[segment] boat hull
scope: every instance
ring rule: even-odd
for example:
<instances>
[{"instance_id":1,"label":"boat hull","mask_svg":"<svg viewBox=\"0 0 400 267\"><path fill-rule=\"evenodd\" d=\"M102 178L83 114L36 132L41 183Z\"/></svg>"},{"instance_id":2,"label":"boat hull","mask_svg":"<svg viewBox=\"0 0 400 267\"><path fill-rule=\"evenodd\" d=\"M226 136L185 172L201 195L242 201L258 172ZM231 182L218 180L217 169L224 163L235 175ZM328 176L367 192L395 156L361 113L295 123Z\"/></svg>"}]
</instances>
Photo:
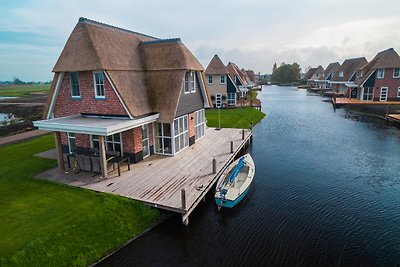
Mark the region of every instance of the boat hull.
<instances>
[{"instance_id":1,"label":"boat hull","mask_svg":"<svg viewBox=\"0 0 400 267\"><path fill-rule=\"evenodd\" d=\"M223 202L221 198L215 198L215 203L216 201L217 206L228 208L231 208L235 206L247 195L250 188L250 185L239 197L234 200L225 199Z\"/></svg>"}]
</instances>

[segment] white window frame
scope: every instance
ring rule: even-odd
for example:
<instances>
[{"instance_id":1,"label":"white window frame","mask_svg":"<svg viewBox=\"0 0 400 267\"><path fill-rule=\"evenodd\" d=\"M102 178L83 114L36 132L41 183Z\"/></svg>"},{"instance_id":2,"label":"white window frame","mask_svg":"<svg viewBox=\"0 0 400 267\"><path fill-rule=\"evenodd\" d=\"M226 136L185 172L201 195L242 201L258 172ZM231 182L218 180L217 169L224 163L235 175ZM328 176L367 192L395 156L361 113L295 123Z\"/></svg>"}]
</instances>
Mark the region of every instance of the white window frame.
<instances>
[{"instance_id":1,"label":"white window frame","mask_svg":"<svg viewBox=\"0 0 400 267\"><path fill-rule=\"evenodd\" d=\"M69 132L67 132L67 136L68 142L69 153L71 154L76 151L77 147L76 142L76 138L75 133ZM71 139L73 139L75 143L75 151L72 151L71 148Z\"/></svg>"},{"instance_id":2,"label":"white window frame","mask_svg":"<svg viewBox=\"0 0 400 267\"><path fill-rule=\"evenodd\" d=\"M220 78L220 83L221 85L226 84L226 76L225 75L221 75Z\"/></svg>"},{"instance_id":3,"label":"white window frame","mask_svg":"<svg viewBox=\"0 0 400 267\"><path fill-rule=\"evenodd\" d=\"M361 97L363 101L372 101L373 99L374 88L372 87L366 87L364 88L363 86L363 90L362 95ZM366 93L366 90L368 90L368 93ZM365 97L366 95L366 99L364 99ZM372 92L371 90L372 88Z\"/></svg>"},{"instance_id":4,"label":"white window frame","mask_svg":"<svg viewBox=\"0 0 400 267\"><path fill-rule=\"evenodd\" d=\"M377 78L380 79L384 79L385 71L385 69L378 69L377 72Z\"/></svg>"},{"instance_id":5,"label":"white window frame","mask_svg":"<svg viewBox=\"0 0 400 267\"><path fill-rule=\"evenodd\" d=\"M398 87L397 93L397 97L400 98L400 87Z\"/></svg>"},{"instance_id":6,"label":"white window frame","mask_svg":"<svg viewBox=\"0 0 400 267\"><path fill-rule=\"evenodd\" d=\"M236 93L232 93L228 92L227 95L227 104L233 106L231 105L236 106ZM234 98L229 97L232 96L233 94Z\"/></svg>"},{"instance_id":7,"label":"white window frame","mask_svg":"<svg viewBox=\"0 0 400 267\"><path fill-rule=\"evenodd\" d=\"M344 72L342 71L339 72L339 77L344 77Z\"/></svg>"},{"instance_id":8,"label":"white window frame","mask_svg":"<svg viewBox=\"0 0 400 267\"><path fill-rule=\"evenodd\" d=\"M208 75L208 83L209 85L213 85L213 76L212 75Z\"/></svg>"},{"instance_id":9,"label":"white window frame","mask_svg":"<svg viewBox=\"0 0 400 267\"><path fill-rule=\"evenodd\" d=\"M172 133L173 137L172 142L173 154L175 155L189 146L189 135L188 114L184 115L174 119L174 121L171 125L172 129ZM178 151L176 148L176 138L178 141ZM175 125L177 125L177 131L175 131Z\"/></svg>"},{"instance_id":10,"label":"white window frame","mask_svg":"<svg viewBox=\"0 0 400 267\"><path fill-rule=\"evenodd\" d=\"M195 117L195 140L197 140L204 136L205 134L205 111L204 109L200 109L200 110L195 111L194 115Z\"/></svg>"},{"instance_id":11,"label":"white window frame","mask_svg":"<svg viewBox=\"0 0 400 267\"><path fill-rule=\"evenodd\" d=\"M168 124L170 125L170 132L171 136L165 136L164 133L164 124L167 124L165 123L154 123L153 126L153 144L154 152L155 154L172 156L174 153L173 148L174 150L173 137L173 126L172 124ZM165 153L164 139L170 139L171 149L170 153ZM160 152L157 151L157 144L156 140L157 138L161 138L161 141L162 151ZM158 133L158 131L156 131L157 124L159 124L161 128L161 137Z\"/></svg>"},{"instance_id":12,"label":"white window frame","mask_svg":"<svg viewBox=\"0 0 400 267\"><path fill-rule=\"evenodd\" d=\"M194 92L196 92L196 85L197 81L196 76L197 76L195 71L188 71L185 73L184 82L184 93L187 94Z\"/></svg>"},{"instance_id":13,"label":"white window frame","mask_svg":"<svg viewBox=\"0 0 400 267\"><path fill-rule=\"evenodd\" d=\"M141 153L143 153L143 158L145 158L149 156L150 156L151 152L150 151L150 140L149 131L150 133L149 128L149 124L144 124L146 125L142 125L142 152L143 150L144 152L144 142L147 141L147 148L149 153L146 155L145 156L143 152ZM143 138L143 131L146 131L147 133L147 138Z\"/></svg>"},{"instance_id":14,"label":"white window frame","mask_svg":"<svg viewBox=\"0 0 400 267\"><path fill-rule=\"evenodd\" d=\"M387 87L381 87L380 92L380 100L378 101L387 101L388 96L389 92L389 88ZM382 94L383 90L386 90L385 97L382 97Z\"/></svg>"},{"instance_id":15,"label":"white window frame","mask_svg":"<svg viewBox=\"0 0 400 267\"><path fill-rule=\"evenodd\" d=\"M93 80L94 86L95 98L98 99L105 99L105 90L104 79L104 75L103 71L96 71L94 72L93 73ZM101 74L102 76L103 83L101 84L102 83L97 84L96 78L96 74ZM103 95L99 95L97 90L97 86L101 86L99 88L101 89L102 87Z\"/></svg>"},{"instance_id":16,"label":"white window frame","mask_svg":"<svg viewBox=\"0 0 400 267\"><path fill-rule=\"evenodd\" d=\"M394 68L393 71L393 78L400 78L400 68ZM397 75L395 75L396 71L397 69Z\"/></svg>"},{"instance_id":17,"label":"white window frame","mask_svg":"<svg viewBox=\"0 0 400 267\"><path fill-rule=\"evenodd\" d=\"M70 85L71 91L70 89L71 97L74 98L81 98L80 88L79 77L79 76L78 72L69 72ZM77 77L77 84L74 84L72 80L72 74L75 73L76 73ZM77 85L77 87L78 95L74 95L74 91L73 88L74 90L73 86L76 85Z\"/></svg>"},{"instance_id":18,"label":"white window frame","mask_svg":"<svg viewBox=\"0 0 400 267\"><path fill-rule=\"evenodd\" d=\"M117 151L120 152L122 156L124 152L123 148L123 144L122 135L121 133L115 133L117 134L112 135L112 141L107 140L107 136L104 136L105 147L106 151L108 151L108 147L107 144L110 143L113 145L113 150L111 151L116 151L115 148L115 144L119 144L121 148L121 151ZM99 142L99 136L97 135L96 134L97 138L93 135L90 135L90 144L91 148L95 148L94 143L95 142ZM119 142L114 140L114 136L116 135L119 134L120 138L120 140ZM100 149L99 147L98 149Z\"/></svg>"}]
</instances>

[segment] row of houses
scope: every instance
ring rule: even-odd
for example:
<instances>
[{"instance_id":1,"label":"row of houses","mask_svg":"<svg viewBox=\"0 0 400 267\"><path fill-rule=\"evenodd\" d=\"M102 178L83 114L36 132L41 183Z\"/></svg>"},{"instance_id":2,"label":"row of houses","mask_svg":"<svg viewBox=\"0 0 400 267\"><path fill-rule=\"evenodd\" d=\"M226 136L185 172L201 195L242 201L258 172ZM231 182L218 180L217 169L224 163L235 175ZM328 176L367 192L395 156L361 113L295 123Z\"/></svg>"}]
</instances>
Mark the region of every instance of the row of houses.
<instances>
[{"instance_id":1,"label":"row of houses","mask_svg":"<svg viewBox=\"0 0 400 267\"><path fill-rule=\"evenodd\" d=\"M235 106L238 104L238 100L247 96L248 91L256 85L256 76L253 70L240 69L235 63L229 62L226 66L221 60L218 55L214 55L207 67L205 71L206 79L206 86L208 94L210 97L213 106Z\"/></svg>"},{"instance_id":2,"label":"row of houses","mask_svg":"<svg viewBox=\"0 0 400 267\"><path fill-rule=\"evenodd\" d=\"M380 52L369 62L363 57L347 59L341 64L337 62L330 63L324 70L322 66L315 68L311 68L306 74L307 84L312 88L316 88L324 90L331 90L343 95L348 98L357 99L363 101L400 101L400 58L398 54L392 47L388 49Z\"/></svg>"}]
</instances>

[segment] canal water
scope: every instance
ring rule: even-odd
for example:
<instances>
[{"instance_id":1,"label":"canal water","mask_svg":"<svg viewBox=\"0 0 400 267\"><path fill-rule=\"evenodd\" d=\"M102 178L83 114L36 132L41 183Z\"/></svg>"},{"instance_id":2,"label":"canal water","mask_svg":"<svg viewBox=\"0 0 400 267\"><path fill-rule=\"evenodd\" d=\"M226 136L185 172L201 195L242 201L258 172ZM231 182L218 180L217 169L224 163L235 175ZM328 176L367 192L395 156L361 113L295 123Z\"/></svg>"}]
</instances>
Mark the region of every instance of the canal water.
<instances>
[{"instance_id":1,"label":"canal water","mask_svg":"<svg viewBox=\"0 0 400 267\"><path fill-rule=\"evenodd\" d=\"M361 116L342 109L334 111L331 104L318 96L309 95L306 91L291 87L268 86L259 94L266 117L254 130L254 141L251 150L256 166L256 176L248 196L235 208L218 212L211 196L196 211L190 218L189 227L181 226L179 217L175 216L118 251L99 265L104 266L331 266L392 266L400 264L400 132L397 128L387 127L383 121Z\"/></svg>"}]
</instances>

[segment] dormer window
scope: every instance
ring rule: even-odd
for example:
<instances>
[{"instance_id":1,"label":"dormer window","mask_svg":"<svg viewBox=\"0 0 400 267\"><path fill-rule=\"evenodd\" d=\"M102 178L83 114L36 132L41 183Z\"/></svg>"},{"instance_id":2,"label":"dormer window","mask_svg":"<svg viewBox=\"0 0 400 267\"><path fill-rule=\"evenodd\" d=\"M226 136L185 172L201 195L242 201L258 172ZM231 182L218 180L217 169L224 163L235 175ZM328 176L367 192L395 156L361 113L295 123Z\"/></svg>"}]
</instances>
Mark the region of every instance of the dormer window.
<instances>
[{"instance_id":1,"label":"dormer window","mask_svg":"<svg viewBox=\"0 0 400 267\"><path fill-rule=\"evenodd\" d=\"M378 69L377 76L377 78L383 79L384 78L385 70L386 69Z\"/></svg>"},{"instance_id":2,"label":"dormer window","mask_svg":"<svg viewBox=\"0 0 400 267\"><path fill-rule=\"evenodd\" d=\"M196 90L196 75L195 71L189 71L185 73L184 91L186 93L195 92Z\"/></svg>"},{"instance_id":3,"label":"dormer window","mask_svg":"<svg viewBox=\"0 0 400 267\"><path fill-rule=\"evenodd\" d=\"M95 94L95 98L100 99L104 99L105 97L104 83L104 79L103 72L101 71L97 72L94 72L93 76L94 80L94 86Z\"/></svg>"},{"instance_id":4,"label":"dormer window","mask_svg":"<svg viewBox=\"0 0 400 267\"><path fill-rule=\"evenodd\" d=\"M393 78L400 78L400 68L394 68L393 73Z\"/></svg>"},{"instance_id":5,"label":"dormer window","mask_svg":"<svg viewBox=\"0 0 400 267\"><path fill-rule=\"evenodd\" d=\"M74 98L80 98L79 78L78 73L79 72L70 72L69 75L70 79L71 93L71 97Z\"/></svg>"},{"instance_id":6,"label":"dormer window","mask_svg":"<svg viewBox=\"0 0 400 267\"><path fill-rule=\"evenodd\" d=\"M339 73L339 77L343 77L344 75L343 71L340 71Z\"/></svg>"}]
</instances>

